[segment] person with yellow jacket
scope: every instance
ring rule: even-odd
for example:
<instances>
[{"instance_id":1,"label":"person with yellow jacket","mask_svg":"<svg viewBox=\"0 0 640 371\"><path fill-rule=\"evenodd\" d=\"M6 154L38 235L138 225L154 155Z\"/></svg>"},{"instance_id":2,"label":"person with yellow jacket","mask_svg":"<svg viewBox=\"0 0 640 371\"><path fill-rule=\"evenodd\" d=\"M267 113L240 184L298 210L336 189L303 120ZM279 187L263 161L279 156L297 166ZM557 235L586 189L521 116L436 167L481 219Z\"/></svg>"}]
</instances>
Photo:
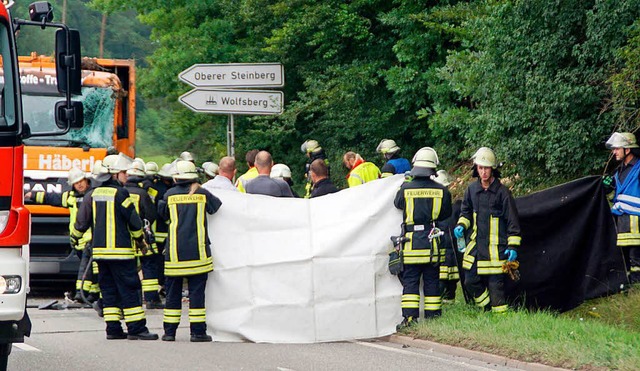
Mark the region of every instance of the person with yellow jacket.
<instances>
[{"instance_id":1,"label":"person with yellow jacket","mask_svg":"<svg viewBox=\"0 0 640 371\"><path fill-rule=\"evenodd\" d=\"M169 232L165 248L165 277L166 299L163 322L164 332L162 341L175 341L176 331L179 325L181 314L183 280L187 279L189 294L190 342L209 342L213 340L206 332L205 290L209 271L213 271L213 265L206 214L214 214L222 205L221 201L199 185L197 169L193 163L179 160L176 165L177 172L174 176L175 186L168 190L158 205L158 213L161 219L169 222Z\"/></svg>"},{"instance_id":2,"label":"person with yellow jacket","mask_svg":"<svg viewBox=\"0 0 640 371\"><path fill-rule=\"evenodd\" d=\"M245 158L247 164L249 168L247 172L242 175L236 180L235 185L240 192L246 193L245 187L247 182L259 176L258 170L255 166L255 161L256 157L259 152L257 149L252 149L246 153Z\"/></svg>"},{"instance_id":3,"label":"person with yellow jacket","mask_svg":"<svg viewBox=\"0 0 640 371\"><path fill-rule=\"evenodd\" d=\"M29 192L25 194L25 199L30 199L36 203L62 207L69 209L69 230L71 231L76 220L78 210L83 201L85 194L91 189L90 174L86 173L80 169L74 167L68 172L67 182L73 189L61 193L37 192ZM80 261L75 288L76 292L73 299L77 301L82 301L83 296L90 302L97 300L99 295L99 289L97 280L97 276L94 276L94 269L88 269L86 277L84 275L89 259L86 255L90 256L91 252L91 243L92 237L91 228L82 235L75 247L75 251Z\"/></svg>"},{"instance_id":4,"label":"person with yellow jacket","mask_svg":"<svg viewBox=\"0 0 640 371\"><path fill-rule=\"evenodd\" d=\"M126 180L126 171L132 160L123 154L105 156L96 180L101 183L88 193L78 213L77 219L70 236L72 245L76 245L87 229L92 228L93 238L93 259L98 262L99 274L99 282L104 307L103 312L106 325L106 336L108 340L122 339L139 340L157 340L159 335L149 332L141 302L141 284L136 270L135 248L142 250L147 248L143 235L142 222L132 202L128 191L121 186ZM120 320L124 317L128 332L124 333Z\"/></svg>"},{"instance_id":5,"label":"person with yellow jacket","mask_svg":"<svg viewBox=\"0 0 640 371\"><path fill-rule=\"evenodd\" d=\"M349 187L354 187L373 180L379 179L381 175L380 169L374 164L370 162L365 162L363 158L358 154L350 151L343 154L343 163L346 168L350 170L347 176L347 182Z\"/></svg>"},{"instance_id":6,"label":"person with yellow jacket","mask_svg":"<svg viewBox=\"0 0 640 371\"><path fill-rule=\"evenodd\" d=\"M437 225L448 218L452 211L451 195L447 188L432 179L436 174L435 168L440 164L436 151L429 147L423 147L414 155L411 173L412 179L402 184L394 199L394 206L403 211L403 223L402 228L406 241L402 245L404 269L401 280L403 287L403 292L401 305L404 319L400 327L410 326L416 323L419 317L420 295L419 286L422 277L423 285L425 318L433 318L441 315L442 301L439 283L439 267L444 258L444 247L440 245L440 236L444 235Z\"/></svg>"},{"instance_id":7,"label":"person with yellow jacket","mask_svg":"<svg viewBox=\"0 0 640 371\"><path fill-rule=\"evenodd\" d=\"M508 309L504 289L505 274L502 265L507 261L511 262L517 259L517 250L521 243L519 220L514 198L509 190L500 182L495 153L489 147L481 147L473 156L474 165L473 174L479 180L470 184L465 192L461 208L461 213L454 231L455 238L465 238L465 230L471 229L470 240L464 251L462 267L465 272L465 285L477 306L496 313L505 313Z\"/></svg>"}]
</instances>

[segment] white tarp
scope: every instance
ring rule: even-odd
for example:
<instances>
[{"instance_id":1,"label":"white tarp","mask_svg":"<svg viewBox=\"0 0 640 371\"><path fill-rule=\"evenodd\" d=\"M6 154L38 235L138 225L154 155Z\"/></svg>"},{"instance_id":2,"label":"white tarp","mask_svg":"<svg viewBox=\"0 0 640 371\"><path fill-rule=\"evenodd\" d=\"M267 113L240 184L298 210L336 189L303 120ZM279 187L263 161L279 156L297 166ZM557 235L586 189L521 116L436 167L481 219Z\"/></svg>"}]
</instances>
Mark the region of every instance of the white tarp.
<instances>
[{"instance_id":1,"label":"white tarp","mask_svg":"<svg viewBox=\"0 0 640 371\"><path fill-rule=\"evenodd\" d=\"M388 273L388 252L391 248L390 236L399 234L402 215L393 205L393 199L403 179L401 174L314 199L287 199L223 191L213 192L224 202L218 212L208 218L215 270L209 276L206 295L208 329L217 341L243 341L285 343L308 343L380 337L394 333L396 324L402 320L400 305L402 288L397 278Z\"/></svg>"}]
</instances>

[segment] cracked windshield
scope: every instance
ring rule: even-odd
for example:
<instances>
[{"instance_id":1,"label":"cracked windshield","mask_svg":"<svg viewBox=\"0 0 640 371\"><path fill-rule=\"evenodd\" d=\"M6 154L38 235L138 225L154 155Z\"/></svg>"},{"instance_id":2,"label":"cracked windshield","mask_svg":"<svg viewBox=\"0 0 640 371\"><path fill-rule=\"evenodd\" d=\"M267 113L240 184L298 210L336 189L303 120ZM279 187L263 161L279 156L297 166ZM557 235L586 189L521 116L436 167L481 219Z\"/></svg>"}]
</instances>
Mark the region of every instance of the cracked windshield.
<instances>
[{"instance_id":1,"label":"cracked windshield","mask_svg":"<svg viewBox=\"0 0 640 371\"><path fill-rule=\"evenodd\" d=\"M92 148L98 147L105 148L112 144L115 97L112 88L82 87L82 96L74 97L74 100L81 100L84 105L84 126L80 129L71 129L66 135L29 139L24 142L28 145L77 146L88 146ZM32 132L49 131L55 129L54 116L54 103L64 98L57 96L33 95L23 94L23 100L25 121L29 124Z\"/></svg>"}]
</instances>

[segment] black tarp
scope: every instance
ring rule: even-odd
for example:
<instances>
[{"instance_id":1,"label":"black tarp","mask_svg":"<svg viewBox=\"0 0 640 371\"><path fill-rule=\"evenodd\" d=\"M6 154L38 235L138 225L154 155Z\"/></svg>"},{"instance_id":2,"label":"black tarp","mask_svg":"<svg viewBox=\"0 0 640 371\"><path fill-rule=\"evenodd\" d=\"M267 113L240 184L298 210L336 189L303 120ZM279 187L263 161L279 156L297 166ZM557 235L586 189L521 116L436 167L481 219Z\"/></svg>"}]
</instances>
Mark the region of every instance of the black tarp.
<instances>
[{"instance_id":1,"label":"black tarp","mask_svg":"<svg viewBox=\"0 0 640 371\"><path fill-rule=\"evenodd\" d=\"M565 311L575 308L585 300L608 295L619 292L627 283L622 252L616 245L616 232L613 218L599 176L592 176L577 180L516 199L522 233L522 245L518 251L520 264L521 280L515 285L507 278L507 295L511 302L533 309L545 308L560 311Z\"/></svg>"}]
</instances>

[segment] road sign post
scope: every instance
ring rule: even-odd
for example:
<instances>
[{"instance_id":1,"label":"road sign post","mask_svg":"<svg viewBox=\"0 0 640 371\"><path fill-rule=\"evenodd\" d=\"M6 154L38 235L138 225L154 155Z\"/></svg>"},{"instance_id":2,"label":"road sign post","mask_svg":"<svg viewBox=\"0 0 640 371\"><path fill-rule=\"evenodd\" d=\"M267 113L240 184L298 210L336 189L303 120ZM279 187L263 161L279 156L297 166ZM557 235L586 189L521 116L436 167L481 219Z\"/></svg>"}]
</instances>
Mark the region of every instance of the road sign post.
<instances>
[{"instance_id":1,"label":"road sign post","mask_svg":"<svg viewBox=\"0 0 640 371\"><path fill-rule=\"evenodd\" d=\"M278 63L230 63L228 64L195 64L180 73L178 79L196 88L179 97L179 102L195 112L200 112L218 114L228 114L227 131L227 155L235 156L234 119L234 114L255 115L277 115L282 113L284 100L283 93L278 91L250 90L236 90L236 88L267 88L284 86L284 67Z\"/></svg>"}]
</instances>

